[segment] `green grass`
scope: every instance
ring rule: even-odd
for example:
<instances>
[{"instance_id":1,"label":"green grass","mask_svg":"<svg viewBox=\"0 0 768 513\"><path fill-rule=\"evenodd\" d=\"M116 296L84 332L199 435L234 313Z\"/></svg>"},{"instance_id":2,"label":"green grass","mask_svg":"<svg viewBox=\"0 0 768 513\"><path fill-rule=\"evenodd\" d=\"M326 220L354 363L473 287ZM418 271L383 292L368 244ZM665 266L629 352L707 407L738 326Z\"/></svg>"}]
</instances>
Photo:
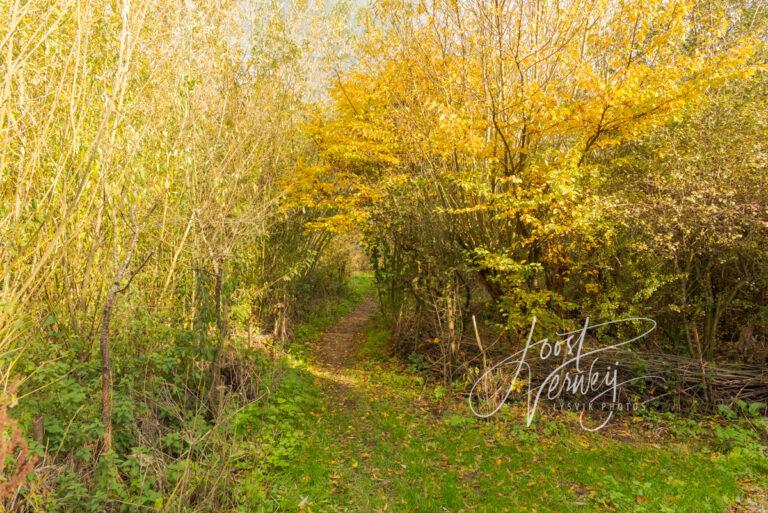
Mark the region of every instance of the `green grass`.
<instances>
[{"instance_id":1,"label":"green grass","mask_svg":"<svg viewBox=\"0 0 768 513\"><path fill-rule=\"evenodd\" d=\"M385 362L389 356L390 335L382 319L377 317L370 322L365 331L365 337L360 346L357 356L359 360L363 365L367 365Z\"/></svg>"},{"instance_id":2,"label":"green grass","mask_svg":"<svg viewBox=\"0 0 768 513\"><path fill-rule=\"evenodd\" d=\"M369 325L358 354L359 366L345 371L338 382L302 363L297 363L278 394L278 406L265 416L262 411L254 431L261 441L289 449L262 455L256 491L242 511L369 512L603 512L652 512L701 513L726 511L728 503L741 495L740 479L751 475L764 483L766 467L736 451L721 455L692 439L656 444L638 440L618 441L608 433L586 433L573 426L572 419L540 420L527 429L518 412L508 409L490 421L475 419L461 401L434 402L434 391L419 377L388 357L388 332L378 318ZM334 318L352 307L370 285L370 277L359 277L355 286L357 291L346 303L314 320L304 337L332 324ZM641 429L632 422L625 429Z\"/></svg>"}]
</instances>

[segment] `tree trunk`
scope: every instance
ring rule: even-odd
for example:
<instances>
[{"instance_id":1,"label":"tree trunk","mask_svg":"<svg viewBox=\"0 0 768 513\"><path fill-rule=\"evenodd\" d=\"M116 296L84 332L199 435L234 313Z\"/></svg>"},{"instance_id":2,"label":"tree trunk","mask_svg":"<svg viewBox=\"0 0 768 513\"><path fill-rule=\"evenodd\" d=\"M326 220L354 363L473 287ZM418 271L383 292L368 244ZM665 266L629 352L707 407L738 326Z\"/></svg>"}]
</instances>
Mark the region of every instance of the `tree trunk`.
<instances>
[{"instance_id":1,"label":"tree trunk","mask_svg":"<svg viewBox=\"0 0 768 513\"><path fill-rule=\"evenodd\" d=\"M209 393L209 401L213 410L216 411L220 405L220 397L217 391L220 380L221 360L225 345L227 335L225 330L227 329L223 309L223 284L224 262L219 262L216 271L215 296L216 320L218 340L211 368L211 387Z\"/></svg>"},{"instance_id":2,"label":"tree trunk","mask_svg":"<svg viewBox=\"0 0 768 513\"><path fill-rule=\"evenodd\" d=\"M706 370L706 365L696 322L691 320L691 333L696 350L699 363L703 389L705 402L710 405L710 399L709 388Z\"/></svg>"},{"instance_id":3,"label":"tree trunk","mask_svg":"<svg viewBox=\"0 0 768 513\"><path fill-rule=\"evenodd\" d=\"M109 329L113 307L119 288L118 284L114 283L111 287L104 306L99 343L101 358L102 388L101 393L101 420L104 432L102 442L102 448L104 452L111 450L112 446L112 399L111 394L112 372L109 347Z\"/></svg>"},{"instance_id":4,"label":"tree trunk","mask_svg":"<svg viewBox=\"0 0 768 513\"><path fill-rule=\"evenodd\" d=\"M101 357L102 386L101 401L101 419L104 431L102 443L104 453L112 449L112 396L111 392L112 380L112 372L109 347L109 334L110 324L113 308L118 294L127 290L133 279L150 259L152 252L150 252L140 265L132 272L128 272L139 237L139 227L134 223L132 227L133 235L124 259L115 273L114 280L110 288L104 305L99 342ZM154 205L142 220L141 225L147 220L154 210ZM127 283L122 285L125 278ZM133 220L133 211L131 215Z\"/></svg>"}]
</instances>

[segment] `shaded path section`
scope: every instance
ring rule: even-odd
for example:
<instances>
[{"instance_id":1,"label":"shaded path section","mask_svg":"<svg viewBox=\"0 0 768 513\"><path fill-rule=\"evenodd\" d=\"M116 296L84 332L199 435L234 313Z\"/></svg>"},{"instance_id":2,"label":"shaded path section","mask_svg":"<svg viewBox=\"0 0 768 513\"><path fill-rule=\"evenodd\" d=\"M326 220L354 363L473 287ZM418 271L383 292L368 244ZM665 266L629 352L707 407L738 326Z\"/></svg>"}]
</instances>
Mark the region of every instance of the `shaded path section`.
<instances>
[{"instance_id":1,"label":"shaded path section","mask_svg":"<svg viewBox=\"0 0 768 513\"><path fill-rule=\"evenodd\" d=\"M344 317L330 329L324 333L315 344L313 353L317 363L323 366L337 369L348 366L354 358L357 351L363 340L361 335L364 328L375 313L377 308L373 297L370 293L355 309Z\"/></svg>"}]
</instances>

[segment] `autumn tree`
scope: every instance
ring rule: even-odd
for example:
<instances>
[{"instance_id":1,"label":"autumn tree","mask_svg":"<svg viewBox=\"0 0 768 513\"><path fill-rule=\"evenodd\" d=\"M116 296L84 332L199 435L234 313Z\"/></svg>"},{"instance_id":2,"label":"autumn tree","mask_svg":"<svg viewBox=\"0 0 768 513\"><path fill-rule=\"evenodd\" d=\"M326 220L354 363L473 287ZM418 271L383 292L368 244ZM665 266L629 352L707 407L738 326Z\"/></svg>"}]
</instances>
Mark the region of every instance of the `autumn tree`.
<instances>
[{"instance_id":1,"label":"autumn tree","mask_svg":"<svg viewBox=\"0 0 768 513\"><path fill-rule=\"evenodd\" d=\"M511 1L410 3L389 1L375 4L361 61L335 83L333 111L316 130L326 163L333 171L329 187L355 190L354 201L366 211L364 226L379 275L395 308L407 297L414 299L415 319L432 318L430 330L444 345L441 359L450 358L462 335L461 320L474 303L490 301L498 307L511 333L527 325L534 313L544 325L560 327L576 314L583 289L575 296L570 283L585 270L575 255L604 245L597 230L602 205L599 190L606 169L590 158L626 141L636 140L701 101L707 89L731 78L750 76L756 68L749 61L759 43L749 36L731 38L731 28L743 19L722 6L675 2L584 2L560 3ZM320 182L326 170L316 167Z\"/></svg>"}]
</instances>

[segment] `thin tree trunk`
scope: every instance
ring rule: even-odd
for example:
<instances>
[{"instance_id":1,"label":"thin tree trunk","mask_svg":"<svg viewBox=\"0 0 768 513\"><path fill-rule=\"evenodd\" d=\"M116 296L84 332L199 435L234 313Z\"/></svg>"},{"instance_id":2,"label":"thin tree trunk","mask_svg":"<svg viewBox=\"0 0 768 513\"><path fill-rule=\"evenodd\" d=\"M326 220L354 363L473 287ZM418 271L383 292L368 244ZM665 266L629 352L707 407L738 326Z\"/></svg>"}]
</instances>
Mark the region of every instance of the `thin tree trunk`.
<instances>
[{"instance_id":1,"label":"thin tree trunk","mask_svg":"<svg viewBox=\"0 0 768 513\"><path fill-rule=\"evenodd\" d=\"M115 303L118 294L127 290L133 279L143 268L152 256L152 251L148 254L141 264L132 272L128 272L138 242L140 226L147 220L156 207L153 206L138 226L133 220L132 228L133 233L131 241L122 263L116 271L114 280L109 290L103 309L101 328L99 339L99 345L101 356L102 388L101 399L101 419L104 432L102 442L102 448L105 453L112 449L112 371L109 346L109 332L112 313ZM121 285L126 277L127 279L125 285ZM133 218L133 211L130 216Z\"/></svg>"},{"instance_id":2,"label":"thin tree trunk","mask_svg":"<svg viewBox=\"0 0 768 513\"><path fill-rule=\"evenodd\" d=\"M216 321L218 336L218 341L211 368L211 387L209 391L209 401L213 409L217 410L220 402L220 398L217 392L219 386L221 365L221 360L226 340L226 325L223 310L223 284L224 262L222 261L217 266L216 272L215 295Z\"/></svg>"},{"instance_id":3,"label":"thin tree trunk","mask_svg":"<svg viewBox=\"0 0 768 513\"><path fill-rule=\"evenodd\" d=\"M710 398L709 389L706 371L706 364L705 362L700 339L696 322L692 320L691 325L691 331L694 344L698 354L697 354L699 362L701 376L705 401L708 404L710 404Z\"/></svg>"},{"instance_id":4,"label":"thin tree trunk","mask_svg":"<svg viewBox=\"0 0 768 513\"><path fill-rule=\"evenodd\" d=\"M101 393L101 420L103 428L102 446L104 453L112 449L112 406L111 395L112 372L110 359L109 342L109 329L113 307L119 288L118 284L114 283L111 287L104 306L99 343L101 358L102 388Z\"/></svg>"}]
</instances>

